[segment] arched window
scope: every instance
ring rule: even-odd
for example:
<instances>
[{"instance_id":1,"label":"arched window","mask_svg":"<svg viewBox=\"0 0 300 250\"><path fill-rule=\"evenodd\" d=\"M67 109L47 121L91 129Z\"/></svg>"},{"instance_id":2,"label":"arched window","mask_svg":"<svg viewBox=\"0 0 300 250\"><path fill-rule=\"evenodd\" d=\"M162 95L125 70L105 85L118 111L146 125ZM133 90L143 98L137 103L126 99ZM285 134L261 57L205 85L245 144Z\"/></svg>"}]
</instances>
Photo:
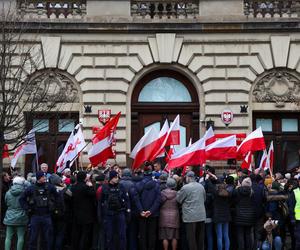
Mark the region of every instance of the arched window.
<instances>
[{"instance_id":1,"label":"arched window","mask_svg":"<svg viewBox=\"0 0 300 250\"><path fill-rule=\"evenodd\" d=\"M159 77L152 80L145 85L141 91L138 98L138 102L191 102L192 100L188 90L183 83L182 83L176 79L169 77Z\"/></svg>"}]
</instances>

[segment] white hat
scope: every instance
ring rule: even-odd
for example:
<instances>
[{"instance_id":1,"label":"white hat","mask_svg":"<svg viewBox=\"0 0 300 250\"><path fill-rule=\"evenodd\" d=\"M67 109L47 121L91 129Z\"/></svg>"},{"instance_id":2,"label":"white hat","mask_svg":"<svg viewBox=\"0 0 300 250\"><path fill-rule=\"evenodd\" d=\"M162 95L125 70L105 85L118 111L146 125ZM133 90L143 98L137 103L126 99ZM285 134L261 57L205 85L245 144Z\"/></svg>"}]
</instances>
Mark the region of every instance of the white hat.
<instances>
[{"instance_id":1,"label":"white hat","mask_svg":"<svg viewBox=\"0 0 300 250\"><path fill-rule=\"evenodd\" d=\"M25 182L25 178L23 177L18 176L14 177L13 181L13 185L18 184L19 185L23 185Z\"/></svg>"}]
</instances>

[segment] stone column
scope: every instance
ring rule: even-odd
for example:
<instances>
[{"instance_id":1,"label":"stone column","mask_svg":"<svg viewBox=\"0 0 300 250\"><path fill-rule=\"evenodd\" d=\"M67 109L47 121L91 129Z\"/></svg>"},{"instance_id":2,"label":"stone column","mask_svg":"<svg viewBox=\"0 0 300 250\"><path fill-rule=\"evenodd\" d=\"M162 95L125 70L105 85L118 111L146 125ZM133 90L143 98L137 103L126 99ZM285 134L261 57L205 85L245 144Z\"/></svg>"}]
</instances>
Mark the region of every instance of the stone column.
<instances>
[{"instance_id":1,"label":"stone column","mask_svg":"<svg viewBox=\"0 0 300 250\"><path fill-rule=\"evenodd\" d=\"M87 17L101 17L105 16L116 17L128 17L131 15L130 10L131 7L130 0L87 0Z\"/></svg>"},{"instance_id":2,"label":"stone column","mask_svg":"<svg viewBox=\"0 0 300 250\"><path fill-rule=\"evenodd\" d=\"M243 11L244 5L244 1L242 0L199 0L199 15L202 16L216 16L214 17L221 16L219 17L226 16L242 16L244 15Z\"/></svg>"}]
</instances>

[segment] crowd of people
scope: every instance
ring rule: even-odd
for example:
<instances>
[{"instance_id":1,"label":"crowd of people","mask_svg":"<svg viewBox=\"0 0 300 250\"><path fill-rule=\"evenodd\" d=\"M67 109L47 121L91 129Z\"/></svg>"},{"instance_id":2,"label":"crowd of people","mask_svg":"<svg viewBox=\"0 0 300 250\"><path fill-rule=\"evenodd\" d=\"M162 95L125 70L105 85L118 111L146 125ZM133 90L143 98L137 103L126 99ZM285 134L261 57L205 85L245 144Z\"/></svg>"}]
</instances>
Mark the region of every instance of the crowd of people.
<instances>
[{"instance_id":1,"label":"crowd of people","mask_svg":"<svg viewBox=\"0 0 300 250\"><path fill-rule=\"evenodd\" d=\"M76 171L72 173L70 169L65 169L61 175L48 173L48 164L41 164L41 171L28 174L26 179L17 173L10 177L8 173L3 173L2 205L3 223L6 227L5 250L10 250L13 243L18 250L24 249L25 245L29 250L36 249L55 250L64 249L131 250L178 249L185 250L214 249L223 250L236 249L243 250L300 249L300 170L288 173L277 173L273 175L257 169L254 173L244 169L229 170L220 176L216 175L214 168L209 166L201 167L187 167L184 172L180 168L167 173L162 168L160 161L146 162L142 168L132 171L128 168L122 169L117 165L103 169L97 168L86 171ZM287 249L287 241L291 245ZM13 241L14 236L17 240Z\"/></svg>"}]
</instances>

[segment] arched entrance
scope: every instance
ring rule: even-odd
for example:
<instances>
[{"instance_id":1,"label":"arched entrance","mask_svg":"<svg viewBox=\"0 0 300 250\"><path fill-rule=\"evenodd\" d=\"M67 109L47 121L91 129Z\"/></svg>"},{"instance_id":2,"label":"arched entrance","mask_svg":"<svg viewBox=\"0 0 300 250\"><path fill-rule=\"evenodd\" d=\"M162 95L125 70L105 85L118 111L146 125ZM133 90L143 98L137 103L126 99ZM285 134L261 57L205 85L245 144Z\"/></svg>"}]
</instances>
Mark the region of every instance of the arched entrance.
<instances>
[{"instance_id":1,"label":"arched entrance","mask_svg":"<svg viewBox=\"0 0 300 250\"><path fill-rule=\"evenodd\" d=\"M194 141L199 138L199 102L197 92L193 85L188 78L173 70L156 70L143 77L138 83L133 92L131 106L131 148L133 148L138 141L151 126L154 126L158 131L162 126L166 118L169 122L173 121L177 114L180 114L180 129L181 143L180 147L186 147L191 137Z\"/></svg>"}]
</instances>

